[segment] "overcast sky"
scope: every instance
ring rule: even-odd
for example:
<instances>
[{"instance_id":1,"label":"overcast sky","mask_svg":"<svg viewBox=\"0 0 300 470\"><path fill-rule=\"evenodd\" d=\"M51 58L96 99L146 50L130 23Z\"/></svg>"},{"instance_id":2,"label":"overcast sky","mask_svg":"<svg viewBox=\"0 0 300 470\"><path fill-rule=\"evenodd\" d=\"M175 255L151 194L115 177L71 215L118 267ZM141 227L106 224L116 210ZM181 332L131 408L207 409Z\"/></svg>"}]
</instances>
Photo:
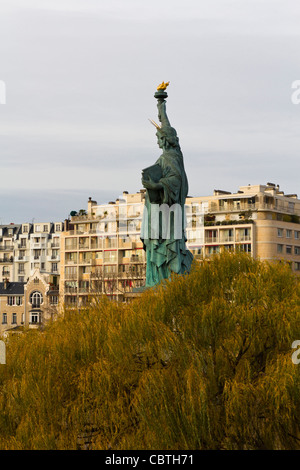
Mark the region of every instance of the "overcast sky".
<instances>
[{"instance_id":1,"label":"overcast sky","mask_svg":"<svg viewBox=\"0 0 300 470\"><path fill-rule=\"evenodd\" d=\"M124 191L134 192L141 189L141 169L154 163L161 153L156 142L155 129L147 119L158 120L156 102L153 95L160 82L169 81L167 107L169 119L179 136L192 196L209 195L217 188L235 192L242 185L274 182L285 192L299 194L300 106L292 103L292 83L300 78L300 2L296 0L80 0L0 0L0 80L6 85L6 104L0 104L0 223L63 220L71 211L86 208L89 195L101 204L116 198Z\"/></svg>"}]
</instances>

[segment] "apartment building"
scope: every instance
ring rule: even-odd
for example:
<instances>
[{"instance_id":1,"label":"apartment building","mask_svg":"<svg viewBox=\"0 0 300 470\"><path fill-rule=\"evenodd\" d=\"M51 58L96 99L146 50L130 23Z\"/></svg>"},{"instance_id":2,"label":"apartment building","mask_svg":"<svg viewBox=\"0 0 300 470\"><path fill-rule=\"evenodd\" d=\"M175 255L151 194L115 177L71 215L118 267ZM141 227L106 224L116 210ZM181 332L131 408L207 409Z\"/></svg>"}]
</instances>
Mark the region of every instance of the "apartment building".
<instances>
[{"instance_id":1,"label":"apartment building","mask_svg":"<svg viewBox=\"0 0 300 470\"><path fill-rule=\"evenodd\" d=\"M42 273L51 274L53 278L53 283L59 284L60 262L60 236L64 226L63 222L48 222L44 223L26 223L17 225L13 224L0 226L0 283L7 279L11 282L25 282L33 273L37 268Z\"/></svg>"},{"instance_id":2,"label":"apartment building","mask_svg":"<svg viewBox=\"0 0 300 470\"><path fill-rule=\"evenodd\" d=\"M120 198L107 204L97 205L96 201L89 199L87 212L83 214L72 215L69 224L69 229L61 234L61 261L60 290L65 306L71 306L85 305L90 295L96 293L105 294L112 299L122 301L127 293L134 287L144 286L145 274L145 255L140 237L141 223L144 204L145 191L141 189L139 193L129 194L125 191Z\"/></svg>"},{"instance_id":3,"label":"apartment building","mask_svg":"<svg viewBox=\"0 0 300 470\"><path fill-rule=\"evenodd\" d=\"M6 279L9 279L11 281L15 280L16 276L16 266L14 262L14 253L16 240L17 240L21 229L21 225L17 224L10 224L8 225L0 225L0 282L2 282Z\"/></svg>"},{"instance_id":4,"label":"apartment building","mask_svg":"<svg viewBox=\"0 0 300 470\"><path fill-rule=\"evenodd\" d=\"M220 190L215 190L213 196L192 198L188 198L186 203L188 218L187 231L188 245L196 258L207 257L222 250L235 251L239 249L251 254L253 257L268 261L281 260L289 263L294 272L300 273L300 201L295 194L285 194L280 190L279 186L271 183L264 185L250 185L240 187L237 193L232 193Z\"/></svg>"},{"instance_id":5,"label":"apartment building","mask_svg":"<svg viewBox=\"0 0 300 470\"><path fill-rule=\"evenodd\" d=\"M145 189L137 193L131 194L124 192L122 197L105 205L98 205L90 197L86 213L72 216L69 223L69 229L61 234L61 265L60 288L62 302L68 306L85 305L90 294L103 293L115 300L124 301L133 289L144 285L146 261L142 243L140 239L140 232L144 205ZM264 185L254 185L242 186L235 194L222 190L215 190L212 196L187 197L185 207L187 246L198 261L225 250L232 252L240 250L262 260L282 260L289 263L294 272L300 273L300 202L296 194L284 194L276 184L268 183Z\"/></svg>"}]
</instances>

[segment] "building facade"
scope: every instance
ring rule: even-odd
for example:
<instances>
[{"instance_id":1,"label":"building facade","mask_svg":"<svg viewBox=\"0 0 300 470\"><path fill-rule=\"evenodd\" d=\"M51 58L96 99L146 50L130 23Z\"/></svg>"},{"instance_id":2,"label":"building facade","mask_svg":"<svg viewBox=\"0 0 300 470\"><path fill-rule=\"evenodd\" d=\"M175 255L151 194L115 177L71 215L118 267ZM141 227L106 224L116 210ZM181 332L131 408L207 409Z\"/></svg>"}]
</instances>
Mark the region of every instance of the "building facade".
<instances>
[{"instance_id":1,"label":"building facade","mask_svg":"<svg viewBox=\"0 0 300 470\"><path fill-rule=\"evenodd\" d=\"M146 258L140 237L145 195L145 189L133 194L124 191L121 197L106 204L98 204L90 198L87 205L87 211L73 212L68 221L52 223L14 224L0 226L0 284L2 288L0 312L3 316L1 325L16 325L31 325L44 323L45 311L56 310L59 300L60 306L75 307L85 305L93 294L104 294L114 300L125 301L133 290L145 286ZM295 273L300 274L300 201L296 194L284 194L276 184L268 183L264 185L241 186L236 193L216 189L211 196L187 197L185 208L187 246L194 255L195 260L200 261L222 251L244 251L259 259L268 261L279 260L289 263ZM34 295L35 304L30 301L32 290L39 282L42 293L38 304L38 294ZM13 291L10 295L4 293L7 282Z\"/></svg>"},{"instance_id":2,"label":"building facade","mask_svg":"<svg viewBox=\"0 0 300 470\"><path fill-rule=\"evenodd\" d=\"M131 195L125 191L120 199L105 205L98 205L90 197L86 214L71 216L68 230L61 234L61 264L60 287L62 304L69 306L83 306L94 293L102 293L115 300L124 301L133 288L142 287L145 283L146 261L140 234L144 205L145 189ZM197 261L226 250L230 252L242 251L262 260L282 260L289 263L294 272L300 273L300 202L295 194L285 195L275 184L269 183L265 185L251 185L240 187L236 194L216 189L212 196L198 197L187 197L185 209L187 245Z\"/></svg>"},{"instance_id":3,"label":"building facade","mask_svg":"<svg viewBox=\"0 0 300 470\"><path fill-rule=\"evenodd\" d=\"M188 218L187 231L188 245L196 258L204 258L224 250L233 251L240 250L250 253L253 257L268 261L281 260L289 263L294 273L300 273L300 201L295 194L284 194L277 185L270 183L266 185L251 185L240 187L238 193L230 193L225 191L215 190L213 196L194 198L188 198L186 202ZM199 223L200 218L203 222Z\"/></svg>"},{"instance_id":4,"label":"building facade","mask_svg":"<svg viewBox=\"0 0 300 470\"><path fill-rule=\"evenodd\" d=\"M144 286L145 272L145 256L142 243L140 239L140 233L145 193L142 189L139 193L131 194L124 192L122 197L105 205L97 205L96 201L89 200L86 214L72 216L69 225L69 230L62 233L61 242L61 259L60 290L63 302L67 306L78 306L85 305L90 295L101 293L115 300L124 300L124 295L134 287Z\"/></svg>"},{"instance_id":5,"label":"building facade","mask_svg":"<svg viewBox=\"0 0 300 470\"><path fill-rule=\"evenodd\" d=\"M25 328L39 328L46 324L49 320L54 319L58 313L59 293L58 287L51 282L51 278L48 274L43 274L36 268L26 283L22 282L10 282L8 279L0 283L0 336L10 331L21 331Z\"/></svg>"},{"instance_id":6,"label":"building facade","mask_svg":"<svg viewBox=\"0 0 300 470\"><path fill-rule=\"evenodd\" d=\"M7 279L11 282L26 282L36 269L39 269L41 273L52 275L54 283L59 284L60 264L60 236L64 228L64 222L48 222L44 223L26 223L17 225L13 224L0 226L0 283Z\"/></svg>"}]
</instances>

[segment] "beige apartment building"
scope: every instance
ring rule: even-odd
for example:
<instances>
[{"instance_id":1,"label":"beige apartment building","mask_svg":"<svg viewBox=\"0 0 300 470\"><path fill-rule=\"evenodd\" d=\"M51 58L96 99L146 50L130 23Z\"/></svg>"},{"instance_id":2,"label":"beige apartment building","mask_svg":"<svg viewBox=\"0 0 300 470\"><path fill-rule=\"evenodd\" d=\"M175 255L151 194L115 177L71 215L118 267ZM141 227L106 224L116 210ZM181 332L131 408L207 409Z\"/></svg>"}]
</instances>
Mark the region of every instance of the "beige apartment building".
<instances>
[{"instance_id":1,"label":"beige apartment building","mask_svg":"<svg viewBox=\"0 0 300 470\"><path fill-rule=\"evenodd\" d=\"M123 300L127 292L131 291L133 287L139 287L144 285L145 275L145 255L140 237L141 224L144 202L145 191L141 189L140 193L130 194L124 192L121 198L104 205L99 205L90 198L86 214L72 216L69 225L69 230L62 233L61 240L61 266L60 289L63 301L66 306L78 306L85 305L90 295L99 293L104 294L115 300Z\"/></svg>"},{"instance_id":2,"label":"beige apartment building","mask_svg":"<svg viewBox=\"0 0 300 470\"><path fill-rule=\"evenodd\" d=\"M60 288L62 304L69 306L80 306L85 304L91 294L102 293L115 300L125 301L132 290L144 286L146 261L142 243L140 239L140 232L144 205L145 189L137 193L131 194L124 192L121 198L104 205L98 205L90 197L86 214L72 216L69 222L69 228L61 234L61 265ZM274 184L268 183L264 185L250 185L240 187L236 193L215 189L213 196L187 197L185 210L187 245L197 261L225 250L232 252L241 250L263 260L283 260L289 263L294 272L300 273L300 202L295 194L285 194Z\"/></svg>"},{"instance_id":3,"label":"beige apartment building","mask_svg":"<svg viewBox=\"0 0 300 470\"><path fill-rule=\"evenodd\" d=\"M264 185L250 185L240 187L237 193L215 190L213 196L192 198L188 198L186 202L189 217L187 227L188 244L196 258L207 257L214 253L218 253L223 250L234 251L238 249L250 253L253 257L268 261L281 260L288 262L294 272L300 273L300 201L295 194L285 194L280 190L279 186L271 183ZM199 218L203 220L203 224L199 223Z\"/></svg>"}]
</instances>

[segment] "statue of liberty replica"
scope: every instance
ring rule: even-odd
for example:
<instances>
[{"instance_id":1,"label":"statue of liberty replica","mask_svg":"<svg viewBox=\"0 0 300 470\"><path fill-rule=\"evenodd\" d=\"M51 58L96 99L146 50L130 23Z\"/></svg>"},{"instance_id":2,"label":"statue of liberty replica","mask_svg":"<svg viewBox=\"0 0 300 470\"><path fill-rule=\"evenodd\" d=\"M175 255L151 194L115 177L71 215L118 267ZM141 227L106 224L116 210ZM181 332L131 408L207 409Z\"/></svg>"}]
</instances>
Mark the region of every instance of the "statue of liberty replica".
<instances>
[{"instance_id":1,"label":"statue of liberty replica","mask_svg":"<svg viewBox=\"0 0 300 470\"><path fill-rule=\"evenodd\" d=\"M193 257L190 251L186 248L185 225L185 202L188 192L188 182L184 166L183 157L176 131L170 124L166 111L166 100L168 96L165 90L170 83L162 83L158 87L154 96L157 100L159 125L152 120L150 121L156 128L158 146L162 149L162 153L155 164L143 170L142 177L142 184L146 189L145 204L141 232L141 237L146 255L146 287L151 287L157 285L164 279L170 278L172 273L182 274L189 273Z\"/></svg>"}]
</instances>

